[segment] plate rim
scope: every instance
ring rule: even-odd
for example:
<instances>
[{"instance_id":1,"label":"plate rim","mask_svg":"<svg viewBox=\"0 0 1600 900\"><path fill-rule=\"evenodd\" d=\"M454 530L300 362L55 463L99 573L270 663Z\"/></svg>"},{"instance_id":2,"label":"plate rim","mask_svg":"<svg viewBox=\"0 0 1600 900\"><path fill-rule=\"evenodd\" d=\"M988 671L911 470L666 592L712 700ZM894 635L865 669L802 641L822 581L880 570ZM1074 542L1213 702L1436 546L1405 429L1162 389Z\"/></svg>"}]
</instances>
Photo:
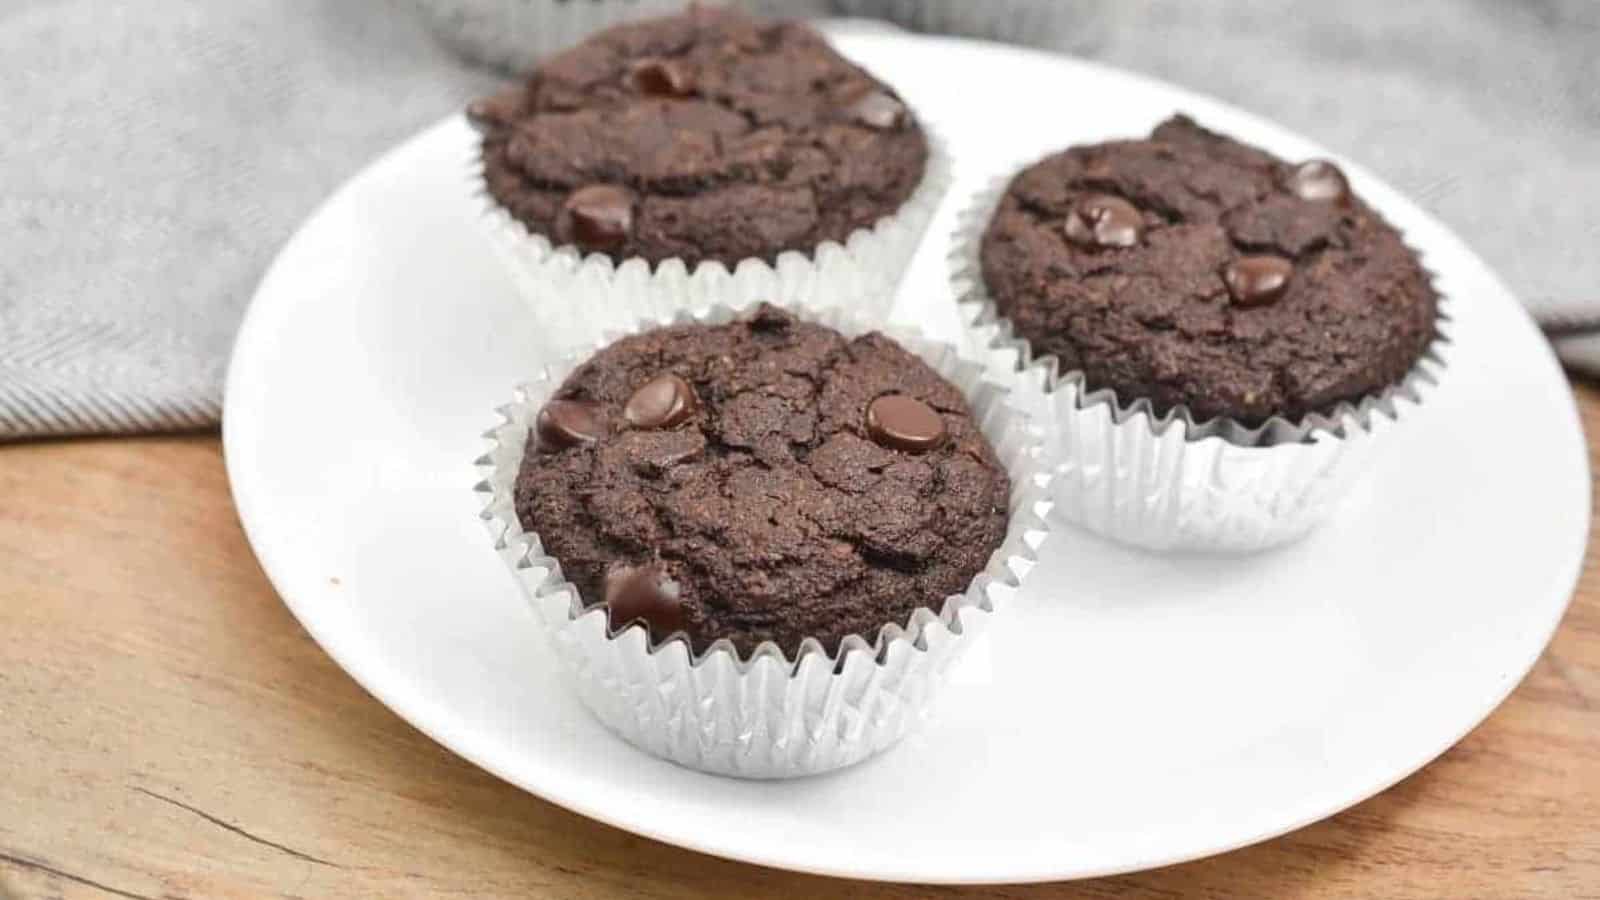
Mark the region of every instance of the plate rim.
<instances>
[{"instance_id":1,"label":"plate rim","mask_svg":"<svg viewBox=\"0 0 1600 900\"><path fill-rule=\"evenodd\" d=\"M239 488L251 452L239 436L239 384L249 384L249 375L240 375L256 329L260 328L276 282L311 226L386 167L460 118L454 113L387 148L343 181L306 215L277 252L252 295L232 345L225 378L222 424L223 454L229 489L241 527L273 590L315 642L361 688L431 740L509 784L580 815L631 833L697 852L773 868L851 879L926 884L1018 884L1103 877L1192 861L1274 839L1358 805L1421 770L1480 726L1518 687L1541 658L1571 605L1593 525L1592 478L1585 435L1575 396L1568 390L1562 407L1566 426L1577 435L1578 465L1584 487L1578 550L1552 582L1565 585L1565 598L1545 626L1532 632L1532 651L1496 689L1488 692L1459 731L1348 797L1312 807L1268 829L1145 860L1109 865L1047 865L1001 876L983 871L968 875L929 874L880 866L869 869L804 862L799 856L753 852L737 844L666 831L612 812L605 804L591 802L555 783L536 784L480 753L471 738L450 734L447 725L430 720L431 704L386 683L360 652L350 650L315 612L284 589L290 565L280 558L280 546L262 536L270 531L253 498ZM1256 125L1265 125L1321 147L1291 128L1213 96L1154 77L1098 62L1042 50L973 39L884 31L863 35L864 39L950 44L1015 55L1042 57L1174 95L1184 103L1196 100ZM1458 244L1503 294L1515 301L1526 326L1538 328L1515 294L1494 270L1447 225L1419 205L1416 209ZM1560 383L1567 384L1552 347L1541 340L1540 355ZM1388 182L1356 166L1362 175L1387 187Z\"/></svg>"}]
</instances>

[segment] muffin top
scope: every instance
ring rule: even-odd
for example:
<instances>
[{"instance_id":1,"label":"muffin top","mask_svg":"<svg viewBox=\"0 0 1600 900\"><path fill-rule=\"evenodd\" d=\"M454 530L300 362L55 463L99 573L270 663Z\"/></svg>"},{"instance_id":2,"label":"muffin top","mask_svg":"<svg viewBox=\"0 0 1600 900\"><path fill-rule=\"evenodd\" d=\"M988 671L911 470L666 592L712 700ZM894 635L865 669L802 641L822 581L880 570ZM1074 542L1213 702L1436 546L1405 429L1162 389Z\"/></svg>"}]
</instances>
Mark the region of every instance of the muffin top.
<instances>
[{"instance_id":1,"label":"muffin top","mask_svg":"<svg viewBox=\"0 0 1600 900\"><path fill-rule=\"evenodd\" d=\"M938 612L948 595L964 592L1005 538L1009 478L979 428L961 391L896 342L876 332L853 339L766 305L729 324L671 326L625 338L601 350L571 374L538 414L516 482L513 504L523 527L537 534L587 604L608 603L613 629L641 619L658 641L682 629L697 653L725 637L744 655L770 640L793 659L805 637L814 637L831 653L852 633L872 643L886 623L904 624L919 606Z\"/></svg>"},{"instance_id":2,"label":"muffin top","mask_svg":"<svg viewBox=\"0 0 1600 900\"><path fill-rule=\"evenodd\" d=\"M467 115L482 133L482 162L489 194L534 233L618 260L641 256L653 264L676 256L690 265L714 259L730 266L753 256L772 262L784 250L810 251L823 241L839 241L899 209L922 180L929 152L916 119L889 88L836 53L816 31L801 23L764 21L718 8L691 8L682 14L613 27L544 62L521 85L472 104Z\"/></svg>"},{"instance_id":3,"label":"muffin top","mask_svg":"<svg viewBox=\"0 0 1600 900\"><path fill-rule=\"evenodd\" d=\"M1160 414L1185 405L1198 422L1222 416L1252 426L1278 415L1293 420L1385 389L1405 377L1434 339L1438 298L1428 275L1394 229L1351 192L1340 170L1324 160L1290 164L1177 116L1159 125L1147 139L1074 147L1031 165L1010 182L980 246L981 276L996 305L1038 354L1059 356L1063 371L1080 370L1091 389L1111 388L1121 404L1147 398Z\"/></svg>"}]
</instances>

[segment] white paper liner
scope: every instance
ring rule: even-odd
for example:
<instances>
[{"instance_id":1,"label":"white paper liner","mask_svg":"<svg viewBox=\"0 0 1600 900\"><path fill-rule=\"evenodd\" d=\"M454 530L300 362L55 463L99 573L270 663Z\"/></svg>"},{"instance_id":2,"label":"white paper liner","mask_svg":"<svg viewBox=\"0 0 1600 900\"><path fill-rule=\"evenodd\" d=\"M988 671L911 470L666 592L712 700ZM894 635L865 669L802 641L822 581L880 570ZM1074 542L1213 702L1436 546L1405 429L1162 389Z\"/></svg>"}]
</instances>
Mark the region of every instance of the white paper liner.
<instances>
[{"instance_id":1,"label":"white paper liner","mask_svg":"<svg viewBox=\"0 0 1600 900\"><path fill-rule=\"evenodd\" d=\"M1019 166L989 184L959 216L949 259L967 353L986 353L993 378L1009 374L1019 402L1039 402L1030 412L1045 430L1052 471L1053 514L1102 535L1135 546L1162 551L1247 552L1278 546L1303 536L1335 512L1357 478L1367 471L1407 406L1420 405L1425 390L1437 383L1445 367L1449 298L1440 297L1437 336L1411 371L1398 383L1376 394L1297 421L1275 418L1254 428L1223 417L1199 422L1183 406L1158 416L1147 399L1121 402L1111 390L1087 391L1082 371L1061 372L1055 356L1035 358L1030 346L998 312L982 278L979 254L982 235Z\"/></svg>"},{"instance_id":2,"label":"white paper liner","mask_svg":"<svg viewBox=\"0 0 1600 900\"><path fill-rule=\"evenodd\" d=\"M477 62L515 73L528 70L545 57L564 49L605 28L629 20L681 13L686 0L411 0L426 18L432 31L456 51ZM701 5L724 5L713 1Z\"/></svg>"},{"instance_id":3,"label":"white paper liner","mask_svg":"<svg viewBox=\"0 0 1600 900\"><path fill-rule=\"evenodd\" d=\"M790 250L776 256L776 266L758 258L745 258L731 270L720 261L703 261L692 270L677 257L652 266L640 257L617 263L599 252L584 257L574 245L553 246L549 238L532 232L488 194L476 141L468 164L469 190L481 210L482 229L538 321L545 348L554 352L589 346L605 334L623 332L642 319L666 321L681 311L702 312L720 304L737 310L765 301L798 310L820 312L850 302L849 310L879 324L888 319L897 287L952 179L952 161L946 143L927 121L919 119L930 149L922 181L898 211L851 233L844 244L826 240L808 254Z\"/></svg>"},{"instance_id":4,"label":"white paper liner","mask_svg":"<svg viewBox=\"0 0 1600 900\"><path fill-rule=\"evenodd\" d=\"M553 558L545 555L538 535L524 531L513 507L513 490L531 425L547 398L591 351L570 354L518 391L516 400L499 411L504 421L487 434L493 448L477 462L485 477L476 489L488 502L482 514L498 549L527 596L550 643L585 704L606 726L643 750L688 767L717 774L751 778L786 778L818 773L850 765L889 747L924 719L949 667L974 641L1006 594L1019 586L1045 536L1048 500L1039 430L1007 400L1008 391L982 378L983 366L914 333L885 331L963 391L982 430L1007 469L1012 485L1006 538L964 593L947 597L939 611L920 608L905 622L886 623L872 644L852 635L831 655L814 638L805 640L793 661L769 641L745 659L724 639L696 659L681 632L653 648L642 625L609 636L604 606L586 607ZM809 318L853 337L874 329L874 323L833 310ZM729 307L717 307L699 315L680 314L674 321L728 322L737 314ZM633 330L642 331L658 323L642 323Z\"/></svg>"}]
</instances>

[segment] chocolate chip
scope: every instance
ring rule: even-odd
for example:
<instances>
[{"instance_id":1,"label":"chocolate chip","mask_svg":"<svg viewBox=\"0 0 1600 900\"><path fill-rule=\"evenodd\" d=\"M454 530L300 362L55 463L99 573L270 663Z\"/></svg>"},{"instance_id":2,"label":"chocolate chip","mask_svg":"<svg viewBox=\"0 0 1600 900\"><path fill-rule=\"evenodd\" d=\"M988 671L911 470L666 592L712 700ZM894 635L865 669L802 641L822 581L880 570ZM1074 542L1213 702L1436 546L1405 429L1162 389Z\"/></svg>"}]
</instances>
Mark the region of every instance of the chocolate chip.
<instances>
[{"instance_id":1,"label":"chocolate chip","mask_svg":"<svg viewBox=\"0 0 1600 900\"><path fill-rule=\"evenodd\" d=\"M929 405L905 395L885 395L879 397L869 405L866 416L867 431L875 442L888 448L911 452L922 452L934 449L942 443L946 434L943 420Z\"/></svg>"},{"instance_id":2,"label":"chocolate chip","mask_svg":"<svg viewBox=\"0 0 1600 900\"><path fill-rule=\"evenodd\" d=\"M750 329L753 333L768 335L786 335L798 324L793 314L780 308L763 303L752 313L748 313L744 321L748 321Z\"/></svg>"},{"instance_id":3,"label":"chocolate chip","mask_svg":"<svg viewBox=\"0 0 1600 900\"><path fill-rule=\"evenodd\" d=\"M684 629L685 619L681 599L681 588L658 563L635 567L616 567L607 572L604 589L611 631L616 632L637 621L643 621L653 636L659 640Z\"/></svg>"},{"instance_id":4,"label":"chocolate chip","mask_svg":"<svg viewBox=\"0 0 1600 900\"><path fill-rule=\"evenodd\" d=\"M584 250L597 251L612 251L623 245L632 232L634 195L626 188L608 184L593 184L576 189L566 197L555 224L557 236L562 242L575 244Z\"/></svg>"},{"instance_id":5,"label":"chocolate chip","mask_svg":"<svg viewBox=\"0 0 1600 900\"><path fill-rule=\"evenodd\" d=\"M1103 247L1131 247L1139 244L1144 228L1141 212L1125 199L1109 195L1095 194L1080 198L1067 218L1064 228L1067 237L1080 245Z\"/></svg>"},{"instance_id":6,"label":"chocolate chip","mask_svg":"<svg viewBox=\"0 0 1600 900\"><path fill-rule=\"evenodd\" d=\"M624 407L623 415L630 424L639 428L671 428L687 420L699 405L692 387L684 379L674 374L668 373L656 377L633 392Z\"/></svg>"},{"instance_id":7,"label":"chocolate chip","mask_svg":"<svg viewBox=\"0 0 1600 900\"><path fill-rule=\"evenodd\" d=\"M1256 306L1270 303L1282 295L1288 286L1293 270L1292 264L1287 260L1274 256L1245 256L1231 262L1224 271L1224 279L1235 304L1242 306Z\"/></svg>"},{"instance_id":8,"label":"chocolate chip","mask_svg":"<svg viewBox=\"0 0 1600 900\"><path fill-rule=\"evenodd\" d=\"M539 412L536 418L535 430L539 448L548 451L558 450L584 443L592 443L604 435L605 428L599 404L589 401L555 399L548 402Z\"/></svg>"},{"instance_id":9,"label":"chocolate chip","mask_svg":"<svg viewBox=\"0 0 1600 900\"><path fill-rule=\"evenodd\" d=\"M1342 204L1348 202L1350 195L1348 183L1341 170L1331 162L1319 159L1304 162L1293 168L1286 185L1297 196L1306 201L1334 201Z\"/></svg>"},{"instance_id":10,"label":"chocolate chip","mask_svg":"<svg viewBox=\"0 0 1600 900\"><path fill-rule=\"evenodd\" d=\"M850 119L858 124L874 129L885 131L899 129L907 120L907 110L903 103L886 92L874 89L866 91L848 104L846 111Z\"/></svg>"},{"instance_id":11,"label":"chocolate chip","mask_svg":"<svg viewBox=\"0 0 1600 900\"><path fill-rule=\"evenodd\" d=\"M692 95L695 89L694 81L686 67L680 62L668 59L651 58L635 62L629 70L628 81L633 90L646 95L668 97L684 97Z\"/></svg>"},{"instance_id":12,"label":"chocolate chip","mask_svg":"<svg viewBox=\"0 0 1600 900\"><path fill-rule=\"evenodd\" d=\"M488 132L511 122L519 112L524 99L523 87L518 86L503 90L493 95L475 100L467 106L466 115L471 125L480 132Z\"/></svg>"}]
</instances>

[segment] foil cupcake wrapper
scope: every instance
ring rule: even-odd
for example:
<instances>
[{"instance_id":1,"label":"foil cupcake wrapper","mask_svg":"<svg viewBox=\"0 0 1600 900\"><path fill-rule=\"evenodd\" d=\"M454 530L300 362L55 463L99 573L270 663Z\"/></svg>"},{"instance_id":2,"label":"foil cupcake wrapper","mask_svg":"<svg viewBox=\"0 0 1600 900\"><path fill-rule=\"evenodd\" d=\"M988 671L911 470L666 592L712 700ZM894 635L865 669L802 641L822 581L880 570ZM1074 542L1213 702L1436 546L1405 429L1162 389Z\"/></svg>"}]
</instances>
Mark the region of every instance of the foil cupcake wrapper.
<instances>
[{"instance_id":1,"label":"foil cupcake wrapper","mask_svg":"<svg viewBox=\"0 0 1600 900\"><path fill-rule=\"evenodd\" d=\"M961 389L1013 481L1006 538L964 592L946 598L939 609L919 608L903 622L886 623L871 642L852 635L831 655L814 639L806 639L792 659L769 641L747 656L723 639L696 656L682 633L652 645L645 629L636 625L611 635L604 606L587 604L563 577L559 562L545 554L539 535L524 530L513 508L514 485L532 422L548 397L591 351L569 354L519 390L514 402L498 410L503 422L487 434L492 449L477 462L485 478L475 489L487 503L482 514L498 551L529 600L555 654L583 702L603 724L639 748L684 766L720 775L766 779L805 776L854 764L894 744L925 718L950 666L963 654L1031 568L1047 530L1048 482L1038 429L1009 400L1009 392L983 377L983 367L951 348L903 330L883 330ZM868 319L832 310L805 317L854 337L879 327ZM698 314L680 313L669 321L723 323L738 315L731 307L719 306ZM628 332L635 333L667 322L646 319Z\"/></svg>"},{"instance_id":2,"label":"foil cupcake wrapper","mask_svg":"<svg viewBox=\"0 0 1600 900\"><path fill-rule=\"evenodd\" d=\"M1018 400L1039 403L1028 411L1047 433L1046 450L1051 459L1054 515L1114 540L1148 549L1211 552L1249 552L1277 546L1302 537L1334 513L1357 478L1367 471L1407 408L1421 405L1425 391L1437 384L1446 366L1449 299L1441 296L1435 340L1402 380L1377 394L1296 420L1275 418L1255 427L1222 417L1199 421L1183 406L1158 414L1147 399L1120 400L1111 389L1088 390L1082 371L1062 370L1054 356L1038 357L998 311L982 279L979 255L981 238L1008 185L1024 163L990 182L958 216L950 260L966 352L986 355L991 375L1016 388Z\"/></svg>"},{"instance_id":3,"label":"foil cupcake wrapper","mask_svg":"<svg viewBox=\"0 0 1600 900\"><path fill-rule=\"evenodd\" d=\"M691 269L679 258L652 265L640 257L617 263L603 254L582 255L574 245L555 246L547 237L533 233L488 194L476 141L467 166L470 193L481 210L478 219L487 238L539 322L545 347L553 352L591 345L604 334L624 332L639 320L668 321L680 311L701 312L721 304L738 310L765 301L803 311L820 312L850 303L850 310L880 324L888 319L897 287L952 180L952 160L946 141L924 120L920 119L931 150L922 181L898 211L852 233L844 243L825 241L808 254L786 250L771 264L761 258L746 258L730 269L720 261L705 261Z\"/></svg>"},{"instance_id":4,"label":"foil cupcake wrapper","mask_svg":"<svg viewBox=\"0 0 1600 900\"><path fill-rule=\"evenodd\" d=\"M436 36L465 58L511 73L527 71L547 56L564 49L605 28L634 19L668 15L683 10L684 0L411 0Z\"/></svg>"}]
</instances>

